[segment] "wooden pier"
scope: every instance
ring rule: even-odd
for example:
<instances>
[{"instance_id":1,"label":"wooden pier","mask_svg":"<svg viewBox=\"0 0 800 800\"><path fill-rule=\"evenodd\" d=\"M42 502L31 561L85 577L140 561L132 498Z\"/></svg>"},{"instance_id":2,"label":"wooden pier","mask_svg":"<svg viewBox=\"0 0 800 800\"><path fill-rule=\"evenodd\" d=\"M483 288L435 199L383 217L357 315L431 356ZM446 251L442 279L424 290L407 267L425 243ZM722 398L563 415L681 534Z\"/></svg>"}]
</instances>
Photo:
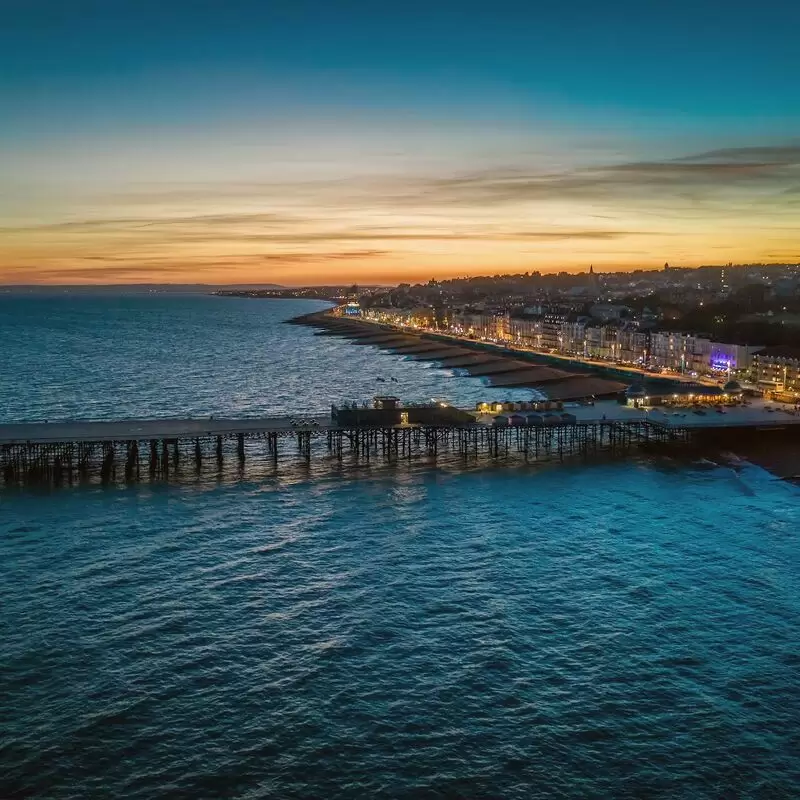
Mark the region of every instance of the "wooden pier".
<instances>
[{"instance_id":1,"label":"wooden pier","mask_svg":"<svg viewBox=\"0 0 800 800\"><path fill-rule=\"evenodd\" d=\"M33 423L0 426L0 475L5 485L42 484L55 486L80 482L111 483L169 479L206 470L220 471L233 465L243 470L246 463L266 465L276 472L298 464L388 463L446 456L451 459L476 460L518 459L527 462L558 460L603 452L622 453L645 443L687 442L691 434L686 428L668 428L640 418L625 421L601 419L550 425L498 426L478 423L363 426L340 426L323 416L306 420L308 424L294 425L286 418L227 420L136 420L107 422Z\"/></svg>"}]
</instances>

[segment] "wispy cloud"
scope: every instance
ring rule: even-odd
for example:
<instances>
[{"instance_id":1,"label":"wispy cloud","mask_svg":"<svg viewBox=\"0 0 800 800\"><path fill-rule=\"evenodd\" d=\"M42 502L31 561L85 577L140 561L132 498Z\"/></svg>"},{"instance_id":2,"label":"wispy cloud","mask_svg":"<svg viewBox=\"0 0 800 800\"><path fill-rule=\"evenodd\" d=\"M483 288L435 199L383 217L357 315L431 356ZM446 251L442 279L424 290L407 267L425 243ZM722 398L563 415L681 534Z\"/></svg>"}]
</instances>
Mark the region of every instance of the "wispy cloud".
<instances>
[{"instance_id":1,"label":"wispy cloud","mask_svg":"<svg viewBox=\"0 0 800 800\"><path fill-rule=\"evenodd\" d=\"M143 189L116 196L115 202L87 202L90 212L0 228L0 252L7 266L0 274L12 279L17 268L40 275L42 280L115 276L199 274L238 270L253 275L261 269L328 264L335 274L390 259L396 264L467 263L472 269L522 265L553 266L589 259L638 266L651 248L660 260L695 257L704 262L706 251L749 248L743 258L792 248L793 233L800 228L800 145L792 144L715 149L671 159L633 160L555 170L514 167L422 175L379 174L322 181L229 183Z\"/></svg>"},{"instance_id":2,"label":"wispy cloud","mask_svg":"<svg viewBox=\"0 0 800 800\"><path fill-rule=\"evenodd\" d=\"M434 179L420 185L418 198L406 198L406 202L458 205L503 204L528 201L599 199L611 200L624 206L626 201L633 204L647 198L660 202L685 200L688 192L696 201L721 193L763 188L778 193L794 187L800 178L800 147L770 147L711 151L678 159L659 161L625 162L557 172L533 172L521 170L486 171L476 174Z\"/></svg>"},{"instance_id":3,"label":"wispy cloud","mask_svg":"<svg viewBox=\"0 0 800 800\"><path fill-rule=\"evenodd\" d=\"M773 146L758 146L718 149L684 157L678 161L720 161L730 163L739 162L769 164L800 165L800 144L795 143Z\"/></svg>"},{"instance_id":4,"label":"wispy cloud","mask_svg":"<svg viewBox=\"0 0 800 800\"><path fill-rule=\"evenodd\" d=\"M156 281L180 280L187 283L190 276L195 280L212 279L219 276L221 270L248 270L251 274L260 267L292 267L298 265L323 265L329 262L349 262L373 259L391 255L388 251L362 249L358 250L326 251L308 254L286 252L282 253L219 254L212 257L177 259L168 256L144 258L85 256L72 259L54 259L46 263L22 263L8 267L4 270L6 282L65 282L74 281L137 282L146 279ZM269 273L264 273L260 276L265 280L270 277Z\"/></svg>"},{"instance_id":5,"label":"wispy cloud","mask_svg":"<svg viewBox=\"0 0 800 800\"><path fill-rule=\"evenodd\" d=\"M130 231L177 227L178 228L201 228L221 226L271 226L284 227L294 224L309 224L310 218L271 213L227 213L225 214L204 214L140 217L120 217L76 219L57 222L4 227L0 228L0 234L14 234L36 232L75 233L91 233L98 230L117 231Z\"/></svg>"}]
</instances>

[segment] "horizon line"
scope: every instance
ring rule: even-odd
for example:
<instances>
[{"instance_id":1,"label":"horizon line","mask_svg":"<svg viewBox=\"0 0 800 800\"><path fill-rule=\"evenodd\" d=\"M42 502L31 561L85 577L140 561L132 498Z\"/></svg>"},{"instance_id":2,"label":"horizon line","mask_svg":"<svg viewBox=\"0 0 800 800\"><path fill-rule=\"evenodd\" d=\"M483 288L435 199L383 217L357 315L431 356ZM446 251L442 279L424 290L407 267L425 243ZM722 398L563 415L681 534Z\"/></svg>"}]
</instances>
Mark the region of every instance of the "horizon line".
<instances>
[{"instance_id":1,"label":"horizon line","mask_svg":"<svg viewBox=\"0 0 800 800\"><path fill-rule=\"evenodd\" d=\"M426 281L405 281L373 283L361 283L356 280L331 283L313 283L279 284L267 282L243 282L221 283L191 282L116 282L52 283L48 282L32 283L7 283L0 281L0 290L13 289L65 289L118 288L197 287L213 289L232 288L253 288L283 290L350 287L355 286L365 288L384 288L397 286L406 283L413 285L422 285L431 280L439 282L462 280L472 280L502 276L509 277L534 274L556 276L563 274L577 275L587 274L592 265L583 269L575 269L512 271L450 277L440 279L433 276ZM667 261L664 266L652 267L639 267L632 269L594 269L594 274L612 274L663 271L668 264L670 269L693 270L712 268L727 268L800 266L800 262L759 262L712 264L704 264L693 266L670 265Z\"/></svg>"}]
</instances>

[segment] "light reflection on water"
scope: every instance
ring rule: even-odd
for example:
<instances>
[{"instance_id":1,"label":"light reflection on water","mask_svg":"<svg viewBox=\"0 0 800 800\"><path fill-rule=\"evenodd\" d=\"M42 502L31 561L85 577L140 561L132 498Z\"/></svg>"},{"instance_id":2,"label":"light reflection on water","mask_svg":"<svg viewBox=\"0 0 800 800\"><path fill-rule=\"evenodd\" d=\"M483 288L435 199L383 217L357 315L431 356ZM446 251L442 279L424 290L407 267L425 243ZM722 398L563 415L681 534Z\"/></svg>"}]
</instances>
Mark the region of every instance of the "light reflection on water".
<instances>
[{"instance_id":1,"label":"light reflection on water","mask_svg":"<svg viewBox=\"0 0 800 800\"><path fill-rule=\"evenodd\" d=\"M269 301L205 296L138 295L100 297L80 296L66 297L0 296L0 332L3 336L5 362L14 368L0 373L0 420L7 421L182 416L254 416L298 412L327 413L331 404L353 399L361 402L390 389L406 401L442 399L470 406L480 399L531 398L530 390L488 389L479 378L463 379L430 363L410 360L334 337L316 336L310 328L283 324L282 320L326 306L314 301L280 300Z\"/></svg>"},{"instance_id":2,"label":"light reflection on water","mask_svg":"<svg viewBox=\"0 0 800 800\"><path fill-rule=\"evenodd\" d=\"M793 797L799 768L792 734L800 715L797 581L800 492L753 466L737 470L683 459L643 456L626 460L501 469L421 464L348 468L339 472L184 476L177 483L0 493L0 710L4 723L0 796L75 797L692 797ZM93 417L175 413L260 414L299 398L319 412L350 393L369 397L376 374L402 377L402 396L483 397L481 385L276 322L277 308L300 314L308 304L156 297L0 308L0 324L23 332L9 347L21 378L0 377L6 419L68 416L85 407Z\"/></svg>"}]
</instances>

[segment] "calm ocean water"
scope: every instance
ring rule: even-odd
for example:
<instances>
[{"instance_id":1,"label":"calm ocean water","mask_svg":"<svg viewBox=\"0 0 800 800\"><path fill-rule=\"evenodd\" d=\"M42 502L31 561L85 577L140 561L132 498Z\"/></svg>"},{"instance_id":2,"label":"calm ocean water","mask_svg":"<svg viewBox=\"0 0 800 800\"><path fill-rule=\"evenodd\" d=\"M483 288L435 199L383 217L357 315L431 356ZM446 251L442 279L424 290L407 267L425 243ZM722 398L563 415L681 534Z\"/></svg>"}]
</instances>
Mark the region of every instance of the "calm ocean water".
<instances>
[{"instance_id":1,"label":"calm ocean water","mask_svg":"<svg viewBox=\"0 0 800 800\"><path fill-rule=\"evenodd\" d=\"M0 797L475 798L790 798L800 796L800 490L762 471L643 456L626 462L452 471L418 468L360 476L203 482L0 492ZM382 387L375 377L397 378L391 389L406 399L440 397L466 403L492 395L479 382L279 323L314 307L313 303L151 295L119 297L0 297L0 419L112 418L141 415L256 415L301 406L323 413L333 400L366 398Z\"/></svg>"}]
</instances>

